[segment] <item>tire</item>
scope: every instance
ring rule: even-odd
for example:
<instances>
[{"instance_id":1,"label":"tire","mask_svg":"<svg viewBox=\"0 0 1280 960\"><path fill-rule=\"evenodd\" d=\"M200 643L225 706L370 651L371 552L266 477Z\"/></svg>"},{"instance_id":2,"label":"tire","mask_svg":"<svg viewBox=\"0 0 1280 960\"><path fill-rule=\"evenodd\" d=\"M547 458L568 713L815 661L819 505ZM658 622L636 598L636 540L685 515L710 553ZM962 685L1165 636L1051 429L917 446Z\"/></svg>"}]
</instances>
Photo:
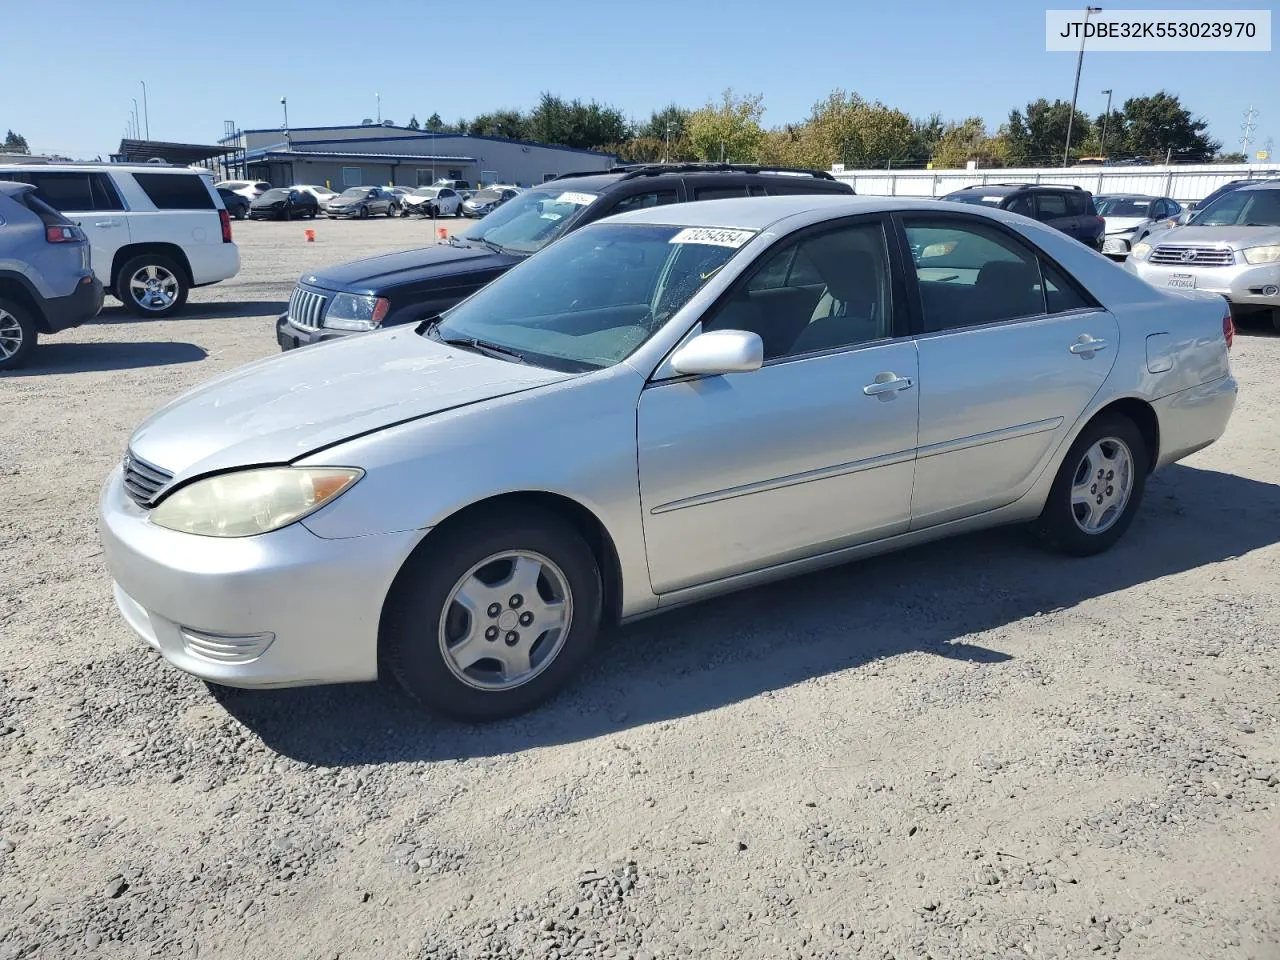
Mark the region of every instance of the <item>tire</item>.
<instances>
[{"instance_id":1,"label":"tire","mask_svg":"<svg viewBox=\"0 0 1280 960\"><path fill-rule=\"evenodd\" d=\"M370 217L370 212L367 206L363 206L359 208L358 215L360 219L366 219Z\"/></svg>"},{"instance_id":2,"label":"tire","mask_svg":"<svg viewBox=\"0 0 1280 960\"><path fill-rule=\"evenodd\" d=\"M247 209L243 207L239 207L234 215L235 219L242 221L246 219L248 213Z\"/></svg>"},{"instance_id":3,"label":"tire","mask_svg":"<svg viewBox=\"0 0 1280 960\"><path fill-rule=\"evenodd\" d=\"M17 369L25 365L36 345L38 337L37 326L29 308L24 305L7 298L0 298L0 372Z\"/></svg>"},{"instance_id":4,"label":"tire","mask_svg":"<svg viewBox=\"0 0 1280 960\"><path fill-rule=\"evenodd\" d=\"M293 217L292 209L286 208L282 210L281 219L285 221L291 221Z\"/></svg>"},{"instance_id":5,"label":"tire","mask_svg":"<svg viewBox=\"0 0 1280 960\"><path fill-rule=\"evenodd\" d=\"M1273 329L1278 333L1280 333L1280 307L1274 307L1271 311Z\"/></svg>"},{"instance_id":6,"label":"tire","mask_svg":"<svg viewBox=\"0 0 1280 960\"><path fill-rule=\"evenodd\" d=\"M386 217L391 218L397 216L399 208L397 204L392 204L388 206L386 213Z\"/></svg>"},{"instance_id":7,"label":"tire","mask_svg":"<svg viewBox=\"0 0 1280 960\"><path fill-rule=\"evenodd\" d=\"M527 508L504 510L445 531L407 562L387 603L382 620L381 649L384 665L407 693L432 712L468 722L489 721L525 712L552 696L578 668L590 652L600 627L602 580L593 553L579 534L552 514ZM505 668L519 671L527 664L528 672L503 678L499 657L480 656L468 666L446 652L450 638L468 635L471 619L459 604L447 602L473 572L472 587L479 602L492 605L476 609L480 624L487 624L483 634L477 624L473 640L456 640L454 650L465 642L477 644L482 652L524 651L523 665ZM530 636L537 627L536 611L552 610L542 595L558 595L569 622L567 633L547 628L530 643L519 632L526 616L533 620ZM538 563L537 596L531 603L518 586L499 584L515 570L510 554L520 552L525 573ZM500 586L492 593L486 593L496 581Z\"/></svg>"},{"instance_id":8,"label":"tire","mask_svg":"<svg viewBox=\"0 0 1280 960\"><path fill-rule=\"evenodd\" d=\"M158 254L146 254L129 259L122 267L114 285L115 296L135 315L156 319L169 316L182 308L188 298L189 284L182 269L171 258ZM140 289L138 297L131 291L138 290L134 283L135 279L143 283L153 278L161 282L156 292L161 295L162 302L156 306L146 306Z\"/></svg>"},{"instance_id":9,"label":"tire","mask_svg":"<svg viewBox=\"0 0 1280 960\"><path fill-rule=\"evenodd\" d=\"M1151 454L1141 433L1132 421L1123 415L1111 414L1099 418L1089 424L1072 445L1060 467L1041 514L1032 528L1042 541L1061 552L1076 556L1089 556L1108 550L1127 530L1141 503L1151 465ZM1120 481L1128 473L1128 493L1122 497ZM1085 500L1075 502L1082 493Z\"/></svg>"}]
</instances>

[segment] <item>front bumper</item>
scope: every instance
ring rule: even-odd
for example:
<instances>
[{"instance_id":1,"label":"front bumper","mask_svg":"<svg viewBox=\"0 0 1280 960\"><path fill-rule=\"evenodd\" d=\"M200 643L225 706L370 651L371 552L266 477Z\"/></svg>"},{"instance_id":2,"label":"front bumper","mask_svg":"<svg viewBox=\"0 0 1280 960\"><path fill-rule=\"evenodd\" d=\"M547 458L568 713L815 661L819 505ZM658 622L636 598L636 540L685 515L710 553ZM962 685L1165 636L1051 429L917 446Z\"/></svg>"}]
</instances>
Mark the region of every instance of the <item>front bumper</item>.
<instances>
[{"instance_id":1,"label":"front bumper","mask_svg":"<svg viewBox=\"0 0 1280 960\"><path fill-rule=\"evenodd\" d=\"M378 628L383 604L393 579L421 535L418 531L335 540L315 536L301 523L255 537L225 539L187 535L158 527L125 495L118 467L104 486L100 502L99 529L119 611L136 633L173 665L204 680L235 687L275 687L376 680Z\"/></svg>"},{"instance_id":2,"label":"front bumper","mask_svg":"<svg viewBox=\"0 0 1280 960\"><path fill-rule=\"evenodd\" d=\"M1173 276L1193 277L1195 289L1224 295L1232 304L1280 307L1280 264L1252 265L1241 263L1219 267L1196 267L1180 265L1153 264L1130 257L1126 262L1126 268L1154 286L1168 287Z\"/></svg>"},{"instance_id":3,"label":"front bumper","mask_svg":"<svg viewBox=\"0 0 1280 960\"><path fill-rule=\"evenodd\" d=\"M84 276L70 295L46 300L42 303L47 332L54 333L81 325L97 316L104 302L104 289L100 281L91 273Z\"/></svg>"},{"instance_id":4,"label":"front bumper","mask_svg":"<svg viewBox=\"0 0 1280 960\"><path fill-rule=\"evenodd\" d=\"M283 314L278 317L276 325L277 342L283 352L312 344L341 339L353 335L358 335L364 331L351 331L322 328L300 328L288 322L288 314Z\"/></svg>"}]
</instances>

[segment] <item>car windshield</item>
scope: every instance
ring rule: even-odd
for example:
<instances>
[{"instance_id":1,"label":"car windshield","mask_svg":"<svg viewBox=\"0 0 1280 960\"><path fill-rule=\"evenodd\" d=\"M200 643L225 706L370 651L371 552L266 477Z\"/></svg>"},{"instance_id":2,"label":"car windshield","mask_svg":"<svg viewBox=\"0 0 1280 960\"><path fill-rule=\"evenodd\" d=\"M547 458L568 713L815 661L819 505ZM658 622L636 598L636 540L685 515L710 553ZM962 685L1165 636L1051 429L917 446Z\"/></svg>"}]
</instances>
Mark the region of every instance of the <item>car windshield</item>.
<instances>
[{"instance_id":1,"label":"car windshield","mask_svg":"<svg viewBox=\"0 0 1280 960\"><path fill-rule=\"evenodd\" d=\"M283 188L277 188L266 191L258 198L263 201L282 200L287 198L291 191Z\"/></svg>"},{"instance_id":2,"label":"car windshield","mask_svg":"<svg viewBox=\"0 0 1280 960\"><path fill-rule=\"evenodd\" d=\"M1195 226L1255 226L1280 227L1280 189L1239 189L1223 195L1196 213L1189 223Z\"/></svg>"},{"instance_id":3,"label":"car windshield","mask_svg":"<svg viewBox=\"0 0 1280 960\"><path fill-rule=\"evenodd\" d=\"M660 329L752 236L752 231L691 228L662 225L600 223L577 231L495 280L448 312L426 333L433 338L559 370L578 372L604 368L622 361Z\"/></svg>"},{"instance_id":4,"label":"car windshield","mask_svg":"<svg viewBox=\"0 0 1280 960\"><path fill-rule=\"evenodd\" d=\"M975 191L964 191L966 192L953 194L943 197L945 201L984 205L998 207L1005 197L1001 195L985 194Z\"/></svg>"},{"instance_id":5,"label":"car windshield","mask_svg":"<svg viewBox=\"0 0 1280 960\"><path fill-rule=\"evenodd\" d=\"M367 194L369 188L361 187L354 187L346 189L342 192L341 196L354 198L363 197Z\"/></svg>"},{"instance_id":6,"label":"car windshield","mask_svg":"<svg viewBox=\"0 0 1280 960\"><path fill-rule=\"evenodd\" d=\"M429 187L420 187L413 190L411 195L419 197L427 197L429 198L438 196L441 188Z\"/></svg>"},{"instance_id":7,"label":"car windshield","mask_svg":"<svg viewBox=\"0 0 1280 960\"><path fill-rule=\"evenodd\" d=\"M501 198L501 190L490 188L486 188L474 194L473 199L477 201L485 201L497 199Z\"/></svg>"},{"instance_id":8,"label":"car windshield","mask_svg":"<svg viewBox=\"0 0 1280 960\"><path fill-rule=\"evenodd\" d=\"M507 252L524 255L534 253L561 235L582 210L597 198L595 194L559 190L549 191L538 190L519 194L497 208L463 236L462 240L474 240L497 246Z\"/></svg>"},{"instance_id":9,"label":"car windshield","mask_svg":"<svg viewBox=\"0 0 1280 960\"><path fill-rule=\"evenodd\" d=\"M1153 201L1148 199L1117 197L1095 197L1095 205L1098 215L1105 217L1112 217L1145 218L1150 216L1150 208Z\"/></svg>"}]
</instances>

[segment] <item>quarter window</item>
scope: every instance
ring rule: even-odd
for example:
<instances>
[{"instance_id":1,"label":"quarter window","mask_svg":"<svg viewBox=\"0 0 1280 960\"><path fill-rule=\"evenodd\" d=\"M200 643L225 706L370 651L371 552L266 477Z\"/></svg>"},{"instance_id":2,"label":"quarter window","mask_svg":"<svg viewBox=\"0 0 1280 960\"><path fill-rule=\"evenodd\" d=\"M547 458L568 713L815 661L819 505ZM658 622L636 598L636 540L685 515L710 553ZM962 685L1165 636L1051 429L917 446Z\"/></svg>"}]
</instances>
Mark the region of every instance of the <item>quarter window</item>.
<instances>
[{"instance_id":1,"label":"quarter window","mask_svg":"<svg viewBox=\"0 0 1280 960\"><path fill-rule=\"evenodd\" d=\"M934 332L1044 314L1045 302L1038 259L997 230L978 223L960 223L904 217L905 231L915 264L925 332Z\"/></svg>"},{"instance_id":2,"label":"quarter window","mask_svg":"<svg viewBox=\"0 0 1280 960\"><path fill-rule=\"evenodd\" d=\"M1006 209L1010 212L1029 217L1034 217L1032 200L1030 195L1024 194L1015 197L1009 204Z\"/></svg>"},{"instance_id":3,"label":"quarter window","mask_svg":"<svg viewBox=\"0 0 1280 960\"><path fill-rule=\"evenodd\" d=\"M134 178L158 210L214 210L214 203L201 177L195 174L159 173L136 173Z\"/></svg>"},{"instance_id":4,"label":"quarter window","mask_svg":"<svg viewBox=\"0 0 1280 960\"><path fill-rule=\"evenodd\" d=\"M1075 216L1096 215L1091 198L1087 197L1083 191L1074 191L1063 196L1068 211L1068 215Z\"/></svg>"},{"instance_id":5,"label":"quarter window","mask_svg":"<svg viewBox=\"0 0 1280 960\"><path fill-rule=\"evenodd\" d=\"M794 242L768 255L747 282L703 324L703 330L743 329L761 335L766 361L855 345L892 336L893 327L890 273L883 227L878 222L841 228Z\"/></svg>"}]
</instances>

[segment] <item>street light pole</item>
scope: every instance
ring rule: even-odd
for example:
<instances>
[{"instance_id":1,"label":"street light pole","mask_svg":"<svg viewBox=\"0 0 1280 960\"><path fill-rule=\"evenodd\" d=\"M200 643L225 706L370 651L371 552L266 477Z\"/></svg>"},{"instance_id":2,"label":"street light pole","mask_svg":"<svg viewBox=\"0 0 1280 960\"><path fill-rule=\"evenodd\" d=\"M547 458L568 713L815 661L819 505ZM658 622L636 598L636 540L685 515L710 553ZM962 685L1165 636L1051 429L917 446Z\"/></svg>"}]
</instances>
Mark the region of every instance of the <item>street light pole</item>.
<instances>
[{"instance_id":1,"label":"street light pole","mask_svg":"<svg viewBox=\"0 0 1280 960\"><path fill-rule=\"evenodd\" d=\"M668 164L669 160L670 138L673 123L667 122L665 129L665 134L664 155L663 162Z\"/></svg>"},{"instance_id":2,"label":"street light pole","mask_svg":"<svg viewBox=\"0 0 1280 960\"><path fill-rule=\"evenodd\" d=\"M135 134L135 138L139 138L141 133L141 127L139 122L138 103L137 98L131 98L133 105L133 117Z\"/></svg>"},{"instance_id":3,"label":"street light pole","mask_svg":"<svg viewBox=\"0 0 1280 960\"><path fill-rule=\"evenodd\" d=\"M1107 154L1105 149L1107 130L1112 102L1112 95L1113 91L1108 89L1100 92L1107 94L1107 103L1106 110L1104 114L1104 122L1101 137L1100 152L1104 158Z\"/></svg>"},{"instance_id":4,"label":"street light pole","mask_svg":"<svg viewBox=\"0 0 1280 960\"><path fill-rule=\"evenodd\" d=\"M143 95L143 109L145 132L145 138L149 141L149 110L147 104L147 91L145 81L140 81Z\"/></svg>"},{"instance_id":5,"label":"street light pole","mask_svg":"<svg viewBox=\"0 0 1280 960\"><path fill-rule=\"evenodd\" d=\"M1085 37L1084 32L1082 28L1081 37L1081 42L1078 56L1073 93L1064 150L1064 167L1069 166L1069 156L1073 123L1075 113L1085 45ZM1086 6L1086 14L1084 23L1086 27L1090 16L1094 13L1103 12L1101 7Z\"/></svg>"},{"instance_id":6,"label":"street light pole","mask_svg":"<svg viewBox=\"0 0 1280 960\"><path fill-rule=\"evenodd\" d=\"M280 102L283 109L283 133L287 144L289 140L289 126L287 108L287 97L281 97Z\"/></svg>"},{"instance_id":7,"label":"street light pole","mask_svg":"<svg viewBox=\"0 0 1280 960\"><path fill-rule=\"evenodd\" d=\"M377 110L376 112L378 125L381 125L380 97L380 92L375 92L375 96L377 101Z\"/></svg>"}]
</instances>

